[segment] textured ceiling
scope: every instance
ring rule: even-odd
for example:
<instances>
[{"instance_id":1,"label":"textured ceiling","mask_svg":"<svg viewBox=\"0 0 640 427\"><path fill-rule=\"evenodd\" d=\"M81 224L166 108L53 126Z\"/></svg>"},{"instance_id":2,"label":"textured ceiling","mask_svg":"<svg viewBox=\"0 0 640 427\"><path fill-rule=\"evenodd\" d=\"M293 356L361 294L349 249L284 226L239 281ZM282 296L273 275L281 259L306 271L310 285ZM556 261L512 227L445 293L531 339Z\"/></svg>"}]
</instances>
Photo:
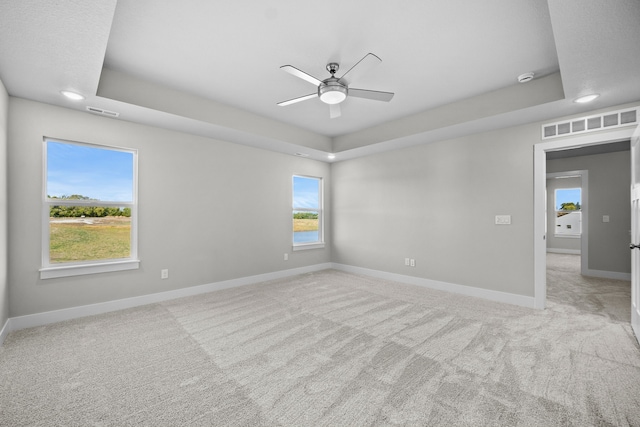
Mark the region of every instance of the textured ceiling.
<instances>
[{"instance_id":1,"label":"textured ceiling","mask_svg":"<svg viewBox=\"0 0 640 427\"><path fill-rule=\"evenodd\" d=\"M517 75L530 71L544 76L559 69L546 0L494 0L491 8L477 1L447 1L434 8L432 2L416 1L404 2L402 7L385 0L323 1L321 9L311 8L307 2L293 1L253 2L250 8L246 2L213 2L209 1L161 2L150 0L119 0L105 58L105 67L125 72L328 136L342 135L467 97L515 84ZM325 65L337 61L345 72L369 51L382 58L382 63L353 83L353 87L396 92L391 103L349 98L342 105L343 115L336 119L329 119L329 108L318 99L280 108L276 102L316 92L316 87L281 71L280 65L290 64L321 79L329 77ZM335 11L324 17L321 10Z\"/></svg>"},{"instance_id":2,"label":"textured ceiling","mask_svg":"<svg viewBox=\"0 0 640 427\"><path fill-rule=\"evenodd\" d=\"M288 153L301 152L324 161L328 152L338 152L338 160L479 131L557 117L640 100L640 54L640 3L636 0L513 0L425 2L417 0L398 3L379 0L323 1L321 6L292 0L213 2L205 0L162 2L147 0L104 0L98 3L75 0L6 0L0 3L0 77L11 95L82 110L88 105L120 112L119 118ZM282 108L275 103L316 91L314 86L279 69L288 63L321 79L328 77L325 64L337 61L344 72L370 51L383 61L355 82L351 87L396 92L391 103L349 98L342 104L342 117L330 119L327 105L314 99ZM72 103L59 95L61 89L76 89L88 98L82 103ZM576 96L597 91L602 97L586 107L571 102ZM536 72L536 79L524 85L516 82L518 74Z\"/></svg>"}]
</instances>

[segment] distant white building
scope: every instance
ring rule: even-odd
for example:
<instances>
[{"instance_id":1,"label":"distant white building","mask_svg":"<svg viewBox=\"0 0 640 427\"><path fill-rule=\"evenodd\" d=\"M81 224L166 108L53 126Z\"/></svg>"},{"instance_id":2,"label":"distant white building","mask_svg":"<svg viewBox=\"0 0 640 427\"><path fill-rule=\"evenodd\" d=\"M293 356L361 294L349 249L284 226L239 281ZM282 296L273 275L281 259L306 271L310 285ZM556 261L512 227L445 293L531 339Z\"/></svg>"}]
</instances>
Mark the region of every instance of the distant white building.
<instances>
[{"instance_id":1,"label":"distant white building","mask_svg":"<svg viewBox=\"0 0 640 427\"><path fill-rule=\"evenodd\" d=\"M574 235L579 236L581 233L581 211L575 211L573 212L559 212L557 213L555 233L557 235Z\"/></svg>"}]
</instances>

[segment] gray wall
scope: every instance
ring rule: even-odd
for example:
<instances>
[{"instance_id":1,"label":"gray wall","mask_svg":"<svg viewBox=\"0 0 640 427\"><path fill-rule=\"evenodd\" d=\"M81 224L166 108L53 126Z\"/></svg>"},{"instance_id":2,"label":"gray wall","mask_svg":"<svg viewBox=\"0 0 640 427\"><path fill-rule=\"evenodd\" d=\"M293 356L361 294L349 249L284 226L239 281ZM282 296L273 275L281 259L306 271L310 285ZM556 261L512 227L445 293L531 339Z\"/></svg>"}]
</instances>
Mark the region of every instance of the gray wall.
<instances>
[{"instance_id":1,"label":"gray wall","mask_svg":"<svg viewBox=\"0 0 640 427\"><path fill-rule=\"evenodd\" d=\"M334 236L332 253L334 262L428 279L533 297L533 145L541 140L539 123L427 144L338 163L332 169L333 190L332 195ZM512 225L494 225L495 215L512 215ZM416 267L404 267L405 257L416 259Z\"/></svg>"},{"instance_id":2,"label":"gray wall","mask_svg":"<svg viewBox=\"0 0 640 427\"><path fill-rule=\"evenodd\" d=\"M588 266L590 270L596 270L627 273L631 272L629 249L631 220L630 213L630 151L619 152L552 160L547 162L547 173L585 169L589 171L588 184L589 197L588 202L589 226L588 239ZM602 215L609 215L610 223L602 223Z\"/></svg>"},{"instance_id":3,"label":"gray wall","mask_svg":"<svg viewBox=\"0 0 640 427\"><path fill-rule=\"evenodd\" d=\"M8 245L7 228L8 224L7 217L7 200L8 196L7 179L7 139L8 117L8 106L9 98L5 88L0 79L0 331L5 324L9 316L9 297L7 265L7 253Z\"/></svg>"},{"instance_id":4,"label":"gray wall","mask_svg":"<svg viewBox=\"0 0 640 427\"><path fill-rule=\"evenodd\" d=\"M9 205L9 255L10 317L18 316L136 296L328 262L331 258L329 244L325 249L291 252L291 175L298 174L324 177L326 189L331 188L330 165L324 163L171 131L131 123L11 97L9 101L10 114L8 155ZM40 280L41 252L42 160L43 136L139 149L139 254L142 267L138 270L55 279ZM170 279L161 281L159 271L164 268L169 268ZM331 236L331 222L329 216L325 224L327 236ZM289 261L283 261L283 253L289 253ZM331 209L329 197L324 207Z\"/></svg>"},{"instance_id":5,"label":"gray wall","mask_svg":"<svg viewBox=\"0 0 640 427\"><path fill-rule=\"evenodd\" d=\"M8 163L9 273L10 317L130 297L333 261L337 263L533 297L533 146L540 141L540 122L426 144L337 163L331 165L206 138L106 118L16 98L9 98ZM42 136L135 148L139 149L140 255L142 262L139 270L47 280L39 280L41 234ZM325 177L327 249L292 252L290 239L291 177L294 173ZM591 218L611 215L612 224L625 223L611 207L618 195L625 195L628 213L628 169L614 168L625 188L611 192L610 183L590 171L590 191L602 191L602 199L590 200ZM615 262L628 262L628 256L613 256L614 263L604 264L602 239L612 235L628 244L628 225L623 238L607 230L591 234L596 244L588 246L595 262L589 268L613 271L629 271ZM494 225L494 215L512 215L512 225ZM404 267L404 258L415 258L417 267ZM159 280L162 268L170 269L169 280ZM566 165L570 170L591 168L581 163ZM282 261L286 251L291 260Z\"/></svg>"},{"instance_id":6,"label":"gray wall","mask_svg":"<svg viewBox=\"0 0 640 427\"><path fill-rule=\"evenodd\" d=\"M555 209L555 190L563 188L582 188L581 178L577 177L575 178L567 178L557 179L553 178L547 179L547 223L548 231L546 237L547 245L547 249L553 252L553 249L568 250L580 252L581 248L581 238L567 237L555 237L554 232L556 216ZM562 171L569 171L569 169L562 169Z\"/></svg>"}]
</instances>

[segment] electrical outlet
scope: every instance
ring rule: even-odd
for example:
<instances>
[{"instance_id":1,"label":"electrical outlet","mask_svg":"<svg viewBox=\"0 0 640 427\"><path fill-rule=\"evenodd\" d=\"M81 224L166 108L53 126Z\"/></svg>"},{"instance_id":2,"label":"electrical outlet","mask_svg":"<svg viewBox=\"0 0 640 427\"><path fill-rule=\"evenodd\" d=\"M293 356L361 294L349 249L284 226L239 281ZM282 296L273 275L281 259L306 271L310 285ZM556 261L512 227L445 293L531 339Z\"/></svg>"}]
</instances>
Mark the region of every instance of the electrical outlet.
<instances>
[{"instance_id":1,"label":"electrical outlet","mask_svg":"<svg viewBox=\"0 0 640 427\"><path fill-rule=\"evenodd\" d=\"M288 259L288 253L284 253L284 261L288 261L289 257Z\"/></svg>"},{"instance_id":2,"label":"electrical outlet","mask_svg":"<svg viewBox=\"0 0 640 427\"><path fill-rule=\"evenodd\" d=\"M410 264L410 260L409 258L405 258L405 266L409 266Z\"/></svg>"},{"instance_id":3,"label":"electrical outlet","mask_svg":"<svg viewBox=\"0 0 640 427\"><path fill-rule=\"evenodd\" d=\"M415 259L410 259L410 265L411 267L415 267L416 263L415 264Z\"/></svg>"},{"instance_id":4,"label":"electrical outlet","mask_svg":"<svg viewBox=\"0 0 640 427\"><path fill-rule=\"evenodd\" d=\"M169 277L169 270L167 269L162 269L161 272L161 279L168 279Z\"/></svg>"}]
</instances>

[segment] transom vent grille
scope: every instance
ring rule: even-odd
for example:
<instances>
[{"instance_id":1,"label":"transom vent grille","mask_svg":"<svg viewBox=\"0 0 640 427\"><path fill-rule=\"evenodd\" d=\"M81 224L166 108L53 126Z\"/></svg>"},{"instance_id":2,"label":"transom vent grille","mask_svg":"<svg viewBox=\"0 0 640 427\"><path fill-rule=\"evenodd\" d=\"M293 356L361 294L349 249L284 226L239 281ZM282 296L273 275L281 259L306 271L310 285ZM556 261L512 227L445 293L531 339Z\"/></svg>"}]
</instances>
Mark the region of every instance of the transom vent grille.
<instances>
[{"instance_id":1,"label":"transom vent grille","mask_svg":"<svg viewBox=\"0 0 640 427\"><path fill-rule=\"evenodd\" d=\"M86 106L86 110L92 113L106 116L111 117L118 117L119 113L117 112L106 110L96 107Z\"/></svg>"},{"instance_id":2,"label":"transom vent grille","mask_svg":"<svg viewBox=\"0 0 640 427\"><path fill-rule=\"evenodd\" d=\"M628 109L605 113L601 115L590 116L559 122L542 125L542 140L547 139L561 137L574 134L628 126L638 124L639 112L640 106L632 109Z\"/></svg>"}]
</instances>

